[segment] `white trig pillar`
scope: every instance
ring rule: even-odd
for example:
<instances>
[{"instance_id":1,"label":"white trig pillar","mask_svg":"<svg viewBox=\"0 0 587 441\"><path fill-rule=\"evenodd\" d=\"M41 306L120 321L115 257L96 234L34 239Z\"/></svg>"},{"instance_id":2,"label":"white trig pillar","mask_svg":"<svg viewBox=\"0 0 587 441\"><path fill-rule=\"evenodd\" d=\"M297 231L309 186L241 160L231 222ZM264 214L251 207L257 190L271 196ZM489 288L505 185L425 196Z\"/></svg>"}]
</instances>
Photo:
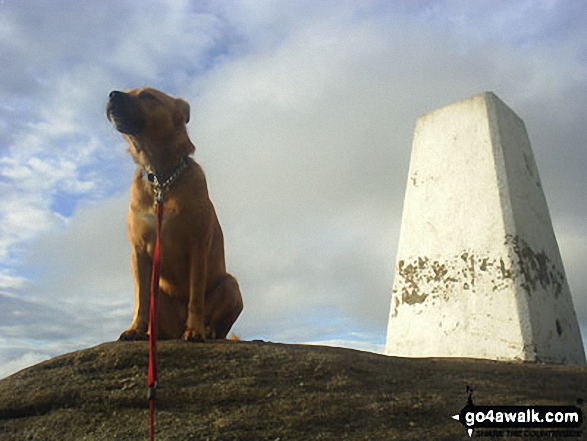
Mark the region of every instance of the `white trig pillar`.
<instances>
[{"instance_id":1,"label":"white trig pillar","mask_svg":"<svg viewBox=\"0 0 587 441\"><path fill-rule=\"evenodd\" d=\"M487 92L427 113L418 119L415 131L396 263L386 347L387 355L414 357L464 357L574 364L585 364L585 355L577 319L537 168L523 121L494 94Z\"/></svg>"}]
</instances>

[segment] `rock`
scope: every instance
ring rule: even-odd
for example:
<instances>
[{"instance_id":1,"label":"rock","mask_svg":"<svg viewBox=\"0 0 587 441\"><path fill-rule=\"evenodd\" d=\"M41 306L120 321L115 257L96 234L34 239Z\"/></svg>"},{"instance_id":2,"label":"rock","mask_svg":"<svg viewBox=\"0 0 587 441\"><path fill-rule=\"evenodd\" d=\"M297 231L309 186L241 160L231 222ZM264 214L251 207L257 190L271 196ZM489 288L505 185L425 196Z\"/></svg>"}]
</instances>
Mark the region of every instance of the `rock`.
<instances>
[{"instance_id":1,"label":"rock","mask_svg":"<svg viewBox=\"0 0 587 441\"><path fill-rule=\"evenodd\" d=\"M429 439L442 440L465 439L464 426L451 418L467 403L466 385L473 386L475 404L516 405L534 404L575 405L578 399L587 399L587 367L513 363L465 359L417 359L397 358L345 349L311 346L227 341L196 344L177 341L159 342L160 374L156 405L156 440L413 440ZM112 342L58 357L29 368L0 381L0 440L148 440L148 403L146 396L148 345L143 342Z\"/></svg>"}]
</instances>

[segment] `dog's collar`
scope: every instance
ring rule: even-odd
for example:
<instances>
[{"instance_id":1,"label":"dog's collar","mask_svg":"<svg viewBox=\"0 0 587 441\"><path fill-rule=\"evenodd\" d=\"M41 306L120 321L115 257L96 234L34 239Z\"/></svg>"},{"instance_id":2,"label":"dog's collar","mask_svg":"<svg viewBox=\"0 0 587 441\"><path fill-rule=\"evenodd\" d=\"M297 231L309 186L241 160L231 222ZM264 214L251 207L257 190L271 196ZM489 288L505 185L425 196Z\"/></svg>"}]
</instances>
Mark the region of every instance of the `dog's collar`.
<instances>
[{"instance_id":1,"label":"dog's collar","mask_svg":"<svg viewBox=\"0 0 587 441\"><path fill-rule=\"evenodd\" d=\"M143 168L142 170L143 174L151 184L153 188L155 196L155 203L159 203L163 201L163 196L180 176L189 164L189 160L188 156L185 156L168 176L163 176L154 172L148 168Z\"/></svg>"}]
</instances>

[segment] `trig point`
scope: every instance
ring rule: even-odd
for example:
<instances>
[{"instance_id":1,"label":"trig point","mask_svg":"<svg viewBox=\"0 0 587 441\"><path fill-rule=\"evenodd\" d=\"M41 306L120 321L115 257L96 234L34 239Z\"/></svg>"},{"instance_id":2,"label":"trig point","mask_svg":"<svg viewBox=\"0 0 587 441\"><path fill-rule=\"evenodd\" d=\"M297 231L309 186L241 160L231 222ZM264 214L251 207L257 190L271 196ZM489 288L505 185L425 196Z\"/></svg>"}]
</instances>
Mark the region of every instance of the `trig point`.
<instances>
[{"instance_id":1,"label":"trig point","mask_svg":"<svg viewBox=\"0 0 587 441\"><path fill-rule=\"evenodd\" d=\"M585 364L585 355L570 292L530 143L523 121L496 96L490 91L422 115L416 125L402 220L386 346L387 355L414 357L465 357L575 364Z\"/></svg>"}]
</instances>

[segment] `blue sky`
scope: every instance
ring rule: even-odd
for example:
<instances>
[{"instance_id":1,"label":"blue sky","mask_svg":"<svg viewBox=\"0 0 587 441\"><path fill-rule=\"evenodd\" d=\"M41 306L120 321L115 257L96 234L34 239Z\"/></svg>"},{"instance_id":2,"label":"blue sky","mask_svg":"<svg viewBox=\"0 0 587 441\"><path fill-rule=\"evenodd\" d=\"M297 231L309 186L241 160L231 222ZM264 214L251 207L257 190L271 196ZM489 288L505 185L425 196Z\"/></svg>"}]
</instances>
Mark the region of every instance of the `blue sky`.
<instances>
[{"instance_id":1,"label":"blue sky","mask_svg":"<svg viewBox=\"0 0 587 441\"><path fill-rule=\"evenodd\" d=\"M245 299L245 311L233 329L243 337L288 342L321 342L380 351L384 341L413 129L419 114L486 90L492 90L526 121L583 333L587 333L586 263L587 227L585 221L587 110L587 7L583 1L260 1L4 1L0 2L0 210L0 377L53 355L115 339L131 320L133 295L125 223L129 186L134 167L121 137L110 126L103 113L109 91L149 85L189 100L193 111L188 130L197 147L195 158L203 166L225 235L229 270L239 279Z\"/></svg>"}]
</instances>

